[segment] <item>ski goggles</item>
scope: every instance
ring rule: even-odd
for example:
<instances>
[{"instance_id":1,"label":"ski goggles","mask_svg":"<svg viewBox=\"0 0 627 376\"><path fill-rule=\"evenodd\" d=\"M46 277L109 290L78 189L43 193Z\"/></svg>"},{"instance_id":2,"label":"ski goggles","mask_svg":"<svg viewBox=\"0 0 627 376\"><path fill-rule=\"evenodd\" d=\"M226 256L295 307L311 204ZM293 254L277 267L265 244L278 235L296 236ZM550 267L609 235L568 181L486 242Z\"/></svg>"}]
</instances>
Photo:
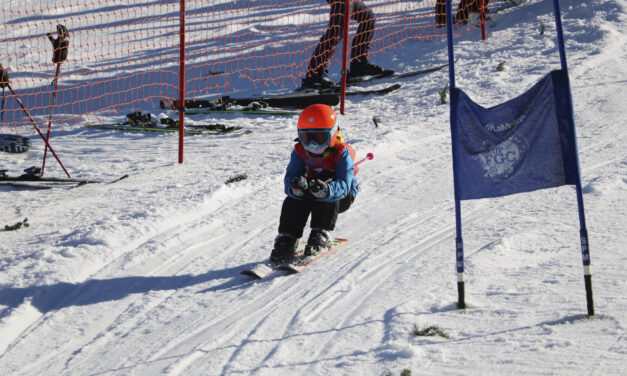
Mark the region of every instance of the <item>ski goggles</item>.
<instances>
[{"instance_id":1,"label":"ski goggles","mask_svg":"<svg viewBox=\"0 0 627 376\"><path fill-rule=\"evenodd\" d=\"M319 154L323 152L326 148L330 146L331 142L331 137L336 133L338 129L338 125L337 120L332 129L321 129L317 128L311 129L301 129L298 131L299 141L304 145L305 149L315 154Z\"/></svg>"},{"instance_id":2,"label":"ski goggles","mask_svg":"<svg viewBox=\"0 0 627 376\"><path fill-rule=\"evenodd\" d=\"M305 149L309 152L315 154L321 154L330 146L330 142L332 135L333 130L321 130L317 129L315 130L301 130L298 132L299 140Z\"/></svg>"},{"instance_id":3,"label":"ski goggles","mask_svg":"<svg viewBox=\"0 0 627 376\"><path fill-rule=\"evenodd\" d=\"M330 141L330 132L325 130L326 131L318 131L320 130L312 131L303 130L299 132L299 139L303 145L308 145L315 142L319 145L322 145Z\"/></svg>"}]
</instances>

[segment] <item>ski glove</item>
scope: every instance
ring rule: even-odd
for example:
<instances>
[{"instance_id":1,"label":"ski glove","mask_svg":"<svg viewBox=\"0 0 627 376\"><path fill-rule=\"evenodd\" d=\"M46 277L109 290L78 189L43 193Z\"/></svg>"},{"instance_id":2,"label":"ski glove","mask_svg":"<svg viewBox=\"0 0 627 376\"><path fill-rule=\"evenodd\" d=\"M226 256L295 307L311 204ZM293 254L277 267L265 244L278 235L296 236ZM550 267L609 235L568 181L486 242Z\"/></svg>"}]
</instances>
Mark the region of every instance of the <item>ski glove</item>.
<instances>
[{"instance_id":1,"label":"ski glove","mask_svg":"<svg viewBox=\"0 0 627 376\"><path fill-rule=\"evenodd\" d=\"M309 181L309 193L317 199L323 199L329 197L330 192L328 185L325 181L318 179L313 179Z\"/></svg>"},{"instance_id":2,"label":"ski glove","mask_svg":"<svg viewBox=\"0 0 627 376\"><path fill-rule=\"evenodd\" d=\"M304 176L300 176L293 179L290 185L290 191L295 197L302 198L305 194L308 188L308 184L307 180Z\"/></svg>"},{"instance_id":3,"label":"ski glove","mask_svg":"<svg viewBox=\"0 0 627 376\"><path fill-rule=\"evenodd\" d=\"M57 24L57 30L58 36L55 40L51 33L47 33L48 38L52 44L53 48L53 63L57 64L61 63L67 59L68 53L69 39L69 34L67 28L61 24Z\"/></svg>"}]
</instances>

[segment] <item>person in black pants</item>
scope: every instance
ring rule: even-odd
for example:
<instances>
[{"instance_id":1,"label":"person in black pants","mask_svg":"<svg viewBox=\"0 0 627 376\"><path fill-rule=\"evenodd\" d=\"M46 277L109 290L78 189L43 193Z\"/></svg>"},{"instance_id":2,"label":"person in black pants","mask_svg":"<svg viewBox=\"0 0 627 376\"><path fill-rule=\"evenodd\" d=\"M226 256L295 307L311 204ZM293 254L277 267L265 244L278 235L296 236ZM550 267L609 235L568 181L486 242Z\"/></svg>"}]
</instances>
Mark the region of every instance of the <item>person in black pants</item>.
<instances>
[{"instance_id":1,"label":"person in black pants","mask_svg":"<svg viewBox=\"0 0 627 376\"><path fill-rule=\"evenodd\" d=\"M345 6L345 0L325 0L331 5L329 26L319 41L310 60L306 74L302 81L302 88L322 88L331 87L336 84L327 77L329 63L336 47L343 37L343 33ZM351 18L358 22L358 29L351 42L349 78L384 73L382 68L368 62L368 52L375 28L375 16L372 10L361 0L352 0Z\"/></svg>"}]
</instances>

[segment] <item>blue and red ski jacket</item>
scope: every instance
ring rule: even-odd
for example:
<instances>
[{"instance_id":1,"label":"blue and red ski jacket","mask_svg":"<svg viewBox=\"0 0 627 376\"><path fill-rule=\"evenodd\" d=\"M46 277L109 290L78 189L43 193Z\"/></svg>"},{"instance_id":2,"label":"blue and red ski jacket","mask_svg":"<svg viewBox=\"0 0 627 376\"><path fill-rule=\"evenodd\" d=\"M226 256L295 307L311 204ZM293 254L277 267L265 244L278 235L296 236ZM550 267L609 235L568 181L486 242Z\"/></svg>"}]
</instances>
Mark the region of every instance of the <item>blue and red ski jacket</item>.
<instances>
[{"instance_id":1,"label":"blue and red ski jacket","mask_svg":"<svg viewBox=\"0 0 627 376\"><path fill-rule=\"evenodd\" d=\"M300 142L295 144L286 172L284 180L284 190L287 195L295 199L302 199L291 194L290 185L293 179L300 176L304 176L308 179L320 176L334 176L328 181L329 193L329 197L318 200L325 202L333 202L344 198L351 194L355 197L359 189L359 185L355 176L359 168L354 165L355 151L351 146L345 143L341 143L327 149L321 157L317 158L307 153L302 144Z\"/></svg>"}]
</instances>

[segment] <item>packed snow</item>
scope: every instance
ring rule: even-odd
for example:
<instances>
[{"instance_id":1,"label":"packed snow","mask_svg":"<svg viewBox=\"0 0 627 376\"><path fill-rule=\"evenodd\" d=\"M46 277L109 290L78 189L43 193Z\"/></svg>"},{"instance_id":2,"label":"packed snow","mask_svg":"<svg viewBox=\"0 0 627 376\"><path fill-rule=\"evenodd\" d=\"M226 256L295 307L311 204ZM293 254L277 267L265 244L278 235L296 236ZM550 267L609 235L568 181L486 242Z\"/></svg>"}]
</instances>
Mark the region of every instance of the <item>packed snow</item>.
<instances>
[{"instance_id":1,"label":"packed snow","mask_svg":"<svg viewBox=\"0 0 627 376\"><path fill-rule=\"evenodd\" d=\"M176 133L125 132L78 127L53 131L51 143L73 177L112 180L128 173L129 177L116 183L26 191L0 185L0 226L13 225L27 218L29 226L0 233L0 375L398 375L409 369L412 375L487 374L548 375L620 375L627 365L627 279L625 247L627 243L627 143L625 95L627 68L627 4L622 0L560 1L575 113L591 257L596 316L587 316L575 188L567 186L498 198L462 202L467 310L456 309L455 222L448 104L441 104L440 93L449 80L446 70L402 80L402 88L384 96L349 96L341 123L342 132L361 158L371 151L375 159L362 164L358 177L362 188L351 210L340 215L334 235L350 242L297 276L278 273L265 280L253 281L239 272L269 256L284 195L282 179L296 134L296 116L259 116L239 114L189 115L189 124L219 123L253 132L218 135L186 135L184 164L177 163L178 137ZM516 97L560 63L551 1L532 0L501 12L488 25L488 39L482 42L479 30L455 41L457 86L486 108ZM413 41L373 57L373 62L402 72L447 62L446 40ZM37 134L19 128L34 144L26 155L0 153L1 167L16 175L29 166L40 166L45 146ZM435 326L448 336L416 336L413 329ZM65 176L54 160L48 158L46 176ZM141 108L157 117L175 117L176 113L158 108ZM99 116L100 121L118 122L122 116ZM331 66L331 78L340 78L336 61ZM224 183L243 173L246 180Z\"/></svg>"}]
</instances>

